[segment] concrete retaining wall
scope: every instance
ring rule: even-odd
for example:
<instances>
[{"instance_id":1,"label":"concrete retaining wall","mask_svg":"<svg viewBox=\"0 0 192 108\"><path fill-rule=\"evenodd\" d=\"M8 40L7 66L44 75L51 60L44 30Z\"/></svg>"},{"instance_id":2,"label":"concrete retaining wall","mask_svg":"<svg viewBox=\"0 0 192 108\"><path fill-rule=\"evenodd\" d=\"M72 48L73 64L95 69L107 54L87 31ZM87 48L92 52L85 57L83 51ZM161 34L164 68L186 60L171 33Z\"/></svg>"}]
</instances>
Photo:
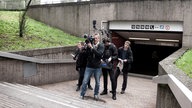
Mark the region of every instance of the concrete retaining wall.
<instances>
[{"instance_id":1,"label":"concrete retaining wall","mask_svg":"<svg viewBox=\"0 0 192 108\"><path fill-rule=\"evenodd\" d=\"M192 43L188 40L192 40L192 29L191 31L192 25L192 0L166 0L162 1L156 0L105 0L93 1L95 0L88 2L68 3L48 5L44 5L40 6L41 5L31 6L31 7L28 13L30 17L43 22L50 25L61 29L64 31L77 36L80 36L85 33L91 33L95 32L93 28L93 20L97 21L96 27L101 29L101 22L104 21L121 20L130 21L134 20L139 21L183 21L183 40L182 44L185 46L192 47Z\"/></svg>"},{"instance_id":2,"label":"concrete retaining wall","mask_svg":"<svg viewBox=\"0 0 192 108\"><path fill-rule=\"evenodd\" d=\"M74 52L75 48L76 47L61 47L57 48L40 49L25 51L11 52L13 53L23 55L30 57L32 57L39 58L44 60L49 59L47 60L54 59L63 59L64 61L64 62L56 63L37 63L29 62L22 60L15 59L3 57L1 55L0 66L0 81L12 82L32 84L33 85L38 85L54 83L64 81L74 80L78 78L78 73L75 69L75 62L72 58L70 54ZM71 59L71 61L66 61L65 63L65 58L66 59Z\"/></svg>"},{"instance_id":3,"label":"concrete retaining wall","mask_svg":"<svg viewBox=\"0 0 192 108\"><path fill-rule=\"evenodd\" d=\"M5 10L20 10L25 9L25 0L0 0L0 9Z\"/></svg>"},{"instance_id":4,"label":"concrete retaining wall","mask_svg":"<svg viewBox=\"0 0 192 108\"><path fill-rule=\"evenodd\" d=\"M187 49L188 48L182 48L180 49L165 59L160 62L159 65L159 75L163 75L170 74L174 75L177 79L183 83L188 89L192 91L192 79L184 73L184 72L177 68L175 64L174 63L179 57L183 55ZM175 97L170 89L168 85L162 84L158 84L157 99L157 108L181 108L181 107L178 103Z\"/></svg>"}]
</instances>

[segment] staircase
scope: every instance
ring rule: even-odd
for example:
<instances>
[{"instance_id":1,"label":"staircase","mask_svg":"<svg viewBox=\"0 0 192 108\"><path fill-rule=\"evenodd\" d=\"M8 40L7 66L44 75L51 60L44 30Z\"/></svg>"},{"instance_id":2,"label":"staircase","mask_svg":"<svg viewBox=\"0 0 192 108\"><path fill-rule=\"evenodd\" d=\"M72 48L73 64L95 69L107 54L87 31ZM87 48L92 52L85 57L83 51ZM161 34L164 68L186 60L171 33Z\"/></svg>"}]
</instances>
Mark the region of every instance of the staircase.
<instances>
[{"instance_id":1,"label":"staircase","mask_svg":"<svg viewBox=\"0 0 192 108\"><path fill-rule=\"evenodd\" d=\"M1 82L0 83L0 107L3 108L106 108L106 106L102 103L86 101L87 100L83 100L77 97L70 97L69 95L61 93L54 91L47 90L33 86L29 85L22 85L17 83L11 84L13 83Z\"/></svg>"}]
</instances>

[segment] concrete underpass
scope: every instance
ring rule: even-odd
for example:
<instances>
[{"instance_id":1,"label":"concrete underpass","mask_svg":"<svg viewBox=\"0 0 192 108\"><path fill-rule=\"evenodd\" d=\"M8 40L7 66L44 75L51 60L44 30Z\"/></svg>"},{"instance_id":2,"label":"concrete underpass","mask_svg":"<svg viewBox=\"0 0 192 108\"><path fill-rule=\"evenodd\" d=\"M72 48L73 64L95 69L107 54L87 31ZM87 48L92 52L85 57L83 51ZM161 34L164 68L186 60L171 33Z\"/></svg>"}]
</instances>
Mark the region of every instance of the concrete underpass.
<instances>
[{"instance_id":1,"label":"concrete underpass","mask_svg":"<svg viewBox=\"0 0 192 108\"><path fill-rule=\"evenodd\" d=\"M130 30L128 26L132 26L133 25L125 24L126 22L123 23L115 22L115 24L109 24L109 29L111 29L111 35L112 41L117 47L118 48L124 44L124 41L129 40L131 43L131 47L133 52L134 60L132 67L131 73L134 73L144 75L154 76L158 74L158 62L169 56L171 54L180 48L181 48L182 44L182 31L180 30L167 31L161 30L156 30L154 29L158 27L155 23L152 30L150 29L146 30L143 28L139 28L136 30L132 28ZM169 26L173 28L178 25L172 25L174 26ZM135 24L138 25L142 25L142 23L140 24Z\"/></svg>"},{"instance_id":2,"label":"concrete underpass","mask_svg":"<svg viewBox=\"0 0 192 108\"><path fill-rule=\"evenodd\" d=\"M168 42L165 43L167 44L163 44L163 42L153 42L141 40L131 40L129 39L128 40L132 41L131 42L131 47L133 52L134 60L132 67L131 73L141 74L146 75L154 76L158 74L158 62L169 56L171 54L180 48L182 46L178 43ZM118 47L122 46L123 44L123 42L118 43L114 42L117 46ZM128 38L123 38L126 36L118 35L121 37L121 41L124 41ZM115 40L116 39L112 40L115 41ZM155 32L154 35L155 37Z\"/></svg>"}]
</instances>

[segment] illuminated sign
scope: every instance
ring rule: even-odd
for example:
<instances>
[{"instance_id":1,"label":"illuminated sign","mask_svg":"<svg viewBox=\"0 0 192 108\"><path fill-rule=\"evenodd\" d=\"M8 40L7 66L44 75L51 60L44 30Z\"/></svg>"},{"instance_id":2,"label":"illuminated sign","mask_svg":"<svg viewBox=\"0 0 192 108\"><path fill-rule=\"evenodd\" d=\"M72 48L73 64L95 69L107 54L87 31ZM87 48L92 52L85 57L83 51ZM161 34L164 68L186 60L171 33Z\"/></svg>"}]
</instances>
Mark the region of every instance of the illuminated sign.
<instances>
[{"instance_id":1,"label":"illuminated sign","mask_svg":"<svg viewBox=\"0 0 192 108\"><path fill-rule=\"evenodd\" d=\"M112 30L126 30L141 31L165 31L169 32L167 31L182 32L183 30L183 26L182 22L148 22L132 21L112 21L110 22L109 23L109 29Z\"/></svg>"}]
</instances>

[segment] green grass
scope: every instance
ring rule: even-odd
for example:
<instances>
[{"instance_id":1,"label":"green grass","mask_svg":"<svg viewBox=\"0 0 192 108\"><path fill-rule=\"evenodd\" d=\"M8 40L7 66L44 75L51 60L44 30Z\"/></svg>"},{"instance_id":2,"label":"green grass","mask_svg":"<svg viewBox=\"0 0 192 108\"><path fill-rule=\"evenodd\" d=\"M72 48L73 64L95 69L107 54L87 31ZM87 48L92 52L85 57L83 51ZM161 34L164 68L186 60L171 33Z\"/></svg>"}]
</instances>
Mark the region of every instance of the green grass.
<instances>
[{"instance_id":1,"label":"green grass","mask_svg":"<svg viewBox=\"0 0 192 108\"><path fill-rule=\"evenodd\" d=\"M188 50L187 52L185 52L183 56L182 56L175 62L176 66L186 73L188 76L192 78L192 49Z\"/></svg>"},{"instance_id":2,"label":"green grass","mask_svg":"<svg viewBox=\"0 0 192 108\"><path fill-rule=\"evenodd\" d=\"M41 48L53 47L62 46L69 46L74 45L78 42L80 41L84 41L84 39L65 33L64 32L60 30L46 25L42 23L29 18L27 18L26 27L26 29L24 37L19 37L19 17L21 12L17 11L0 11L0 50L2 51L19 50L23 50Z\"/></svg>"}]
</instances>

